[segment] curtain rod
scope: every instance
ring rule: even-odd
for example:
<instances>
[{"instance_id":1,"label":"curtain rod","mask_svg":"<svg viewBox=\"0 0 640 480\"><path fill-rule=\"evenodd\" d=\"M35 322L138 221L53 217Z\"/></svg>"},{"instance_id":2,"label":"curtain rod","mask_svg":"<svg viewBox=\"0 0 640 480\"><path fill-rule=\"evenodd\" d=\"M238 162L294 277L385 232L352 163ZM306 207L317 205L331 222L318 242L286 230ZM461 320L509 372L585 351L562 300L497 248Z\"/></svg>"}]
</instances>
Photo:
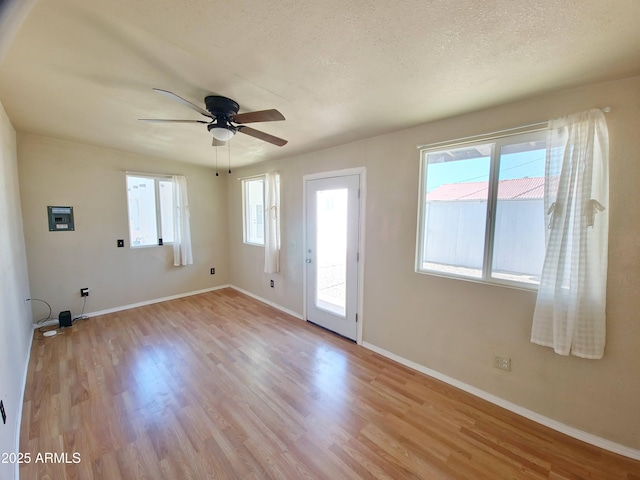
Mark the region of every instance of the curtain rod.
<instances>
[{"instance_id":1,"label":"curtain rod","mask_svg":"<svg viewBox=\"0 0 640 480\"><path fill-rule=\"evenodd\" d=\"M162 174L158 173L142 172L128 171L128 170L124 172L128 175L150 176L157 177L164 177L169 178L173 176L185 176L181 174Z\"/></svg>"},{"instance_id":2,"label":"curtain rod","mask_svg":"<svg viewBox=\"0 0 640 480\"><path fill-rule=\"evenodd\" d=\"M445 146L453 147L482 140L490 140L500 138L511 135L515 133L530 133L540 131L546 129L548 125L548 121L543 122L538 122L530 124L492 132L464 137L447 141L435 142L416 146L419 150L436 148L441 146ZM611 109L610 105L599 109L604 113L609 113Z\"/></svg>"},{"instance_id":3,"label":"curtain rod","mask_svg":"<svg viewBox=\"0 0 640 480\"><path fill-rule=\"evenodd\" d=\"M237 180L244 180L256 178L260 177L264 177L266 174L262 173L264 174L249 175L251 176L238 177Z\"/></svg>"}]
</instances>

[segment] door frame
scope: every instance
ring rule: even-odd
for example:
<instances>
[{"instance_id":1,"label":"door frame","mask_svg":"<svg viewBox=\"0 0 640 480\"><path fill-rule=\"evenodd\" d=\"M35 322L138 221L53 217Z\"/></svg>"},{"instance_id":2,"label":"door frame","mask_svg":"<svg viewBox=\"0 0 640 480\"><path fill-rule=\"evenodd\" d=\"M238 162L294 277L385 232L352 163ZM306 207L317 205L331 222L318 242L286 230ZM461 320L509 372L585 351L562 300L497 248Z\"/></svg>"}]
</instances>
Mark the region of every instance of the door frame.
<instances>
[{"instance_id":1,"label":"door frame","mask_svg":"<svg viewBox=\"0 0 640 480\"><path fill-rule=\"evenodd\" d=\"M304 260L308 249L307 242L307 181L336 177L355 175L359 176L360 183L359 206L358 239L357 286L357 306L356 310L357 318L357 325L356 344L362 345L364 315L363 314L364 273L365 257L365 230L366 184L366 167L357 167L353 168L303 175L303 255L301 259L303 266L303 320L307 321L308 308L307 303L307 264Z\"/></svg>"}]
</instances>

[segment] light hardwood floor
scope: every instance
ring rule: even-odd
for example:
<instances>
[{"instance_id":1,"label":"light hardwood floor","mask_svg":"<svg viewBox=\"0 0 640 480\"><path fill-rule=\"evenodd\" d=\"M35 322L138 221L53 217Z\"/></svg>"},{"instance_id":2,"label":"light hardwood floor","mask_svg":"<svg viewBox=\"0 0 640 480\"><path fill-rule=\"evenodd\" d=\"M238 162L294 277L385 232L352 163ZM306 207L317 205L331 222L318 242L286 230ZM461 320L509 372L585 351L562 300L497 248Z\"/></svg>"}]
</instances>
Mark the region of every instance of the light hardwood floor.
<instances>
[{"instance_id":1,"label":"light hardwood floor","mask_svg":"<svg viewBox=\"0 0 640 480\"><path fill-rule=\"evenodd\" d=\"M125 479L332 479L640 479L640 463L576 441L400 365L323 330L282 313L230 289L226 289L80 321L61 335L46 339L37 331L31 353L21 431L21 452L31 454L32 462L20 468L21 479ZM67 454L69 463L35 462L38 454ZM73 464L73 453L79 454L80 462Z\"/></svg>"}]
</instances>

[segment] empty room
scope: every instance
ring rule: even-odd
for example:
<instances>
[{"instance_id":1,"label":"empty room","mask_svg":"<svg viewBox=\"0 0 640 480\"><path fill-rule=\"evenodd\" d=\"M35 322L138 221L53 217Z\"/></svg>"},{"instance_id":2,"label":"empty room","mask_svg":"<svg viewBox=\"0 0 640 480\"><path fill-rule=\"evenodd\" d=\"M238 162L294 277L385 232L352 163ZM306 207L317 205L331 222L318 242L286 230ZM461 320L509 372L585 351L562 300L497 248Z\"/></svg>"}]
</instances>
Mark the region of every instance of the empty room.
<instances>
[{"instance_id":1,"label":"empty room","mask_svg":"<svg viewBox=\"0 0 640 480\"><path fill-rule=\"evenodd\" d=\"M9 0L0 3L0 273L0 480L265 479L601 479L640 480L640 2L634 0L525 1L240 1Z\"/></svg>"}]
</instances>

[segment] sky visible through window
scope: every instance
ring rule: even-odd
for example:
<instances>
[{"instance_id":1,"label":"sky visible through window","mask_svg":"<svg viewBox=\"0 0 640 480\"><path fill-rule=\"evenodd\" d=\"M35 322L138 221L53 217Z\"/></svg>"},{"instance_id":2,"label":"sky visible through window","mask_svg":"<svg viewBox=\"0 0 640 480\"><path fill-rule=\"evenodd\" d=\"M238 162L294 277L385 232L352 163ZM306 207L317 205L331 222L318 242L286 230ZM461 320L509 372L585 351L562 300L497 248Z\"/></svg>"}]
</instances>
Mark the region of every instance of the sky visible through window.
<instances>
[{"instance_id":1,"label":"sky visible through window","mask_svg":"<svg viewBox=\"0 0 640 480\"><path fill-rule=\"evenodd\" d=\"M440 186L446 184L488 181L490 156L439 163L429 163L426 189L428 193ZM500 180L519 179L523 178L544 177L546 150L541 149L501 155Z\"/></svg>"}]
</instances>

